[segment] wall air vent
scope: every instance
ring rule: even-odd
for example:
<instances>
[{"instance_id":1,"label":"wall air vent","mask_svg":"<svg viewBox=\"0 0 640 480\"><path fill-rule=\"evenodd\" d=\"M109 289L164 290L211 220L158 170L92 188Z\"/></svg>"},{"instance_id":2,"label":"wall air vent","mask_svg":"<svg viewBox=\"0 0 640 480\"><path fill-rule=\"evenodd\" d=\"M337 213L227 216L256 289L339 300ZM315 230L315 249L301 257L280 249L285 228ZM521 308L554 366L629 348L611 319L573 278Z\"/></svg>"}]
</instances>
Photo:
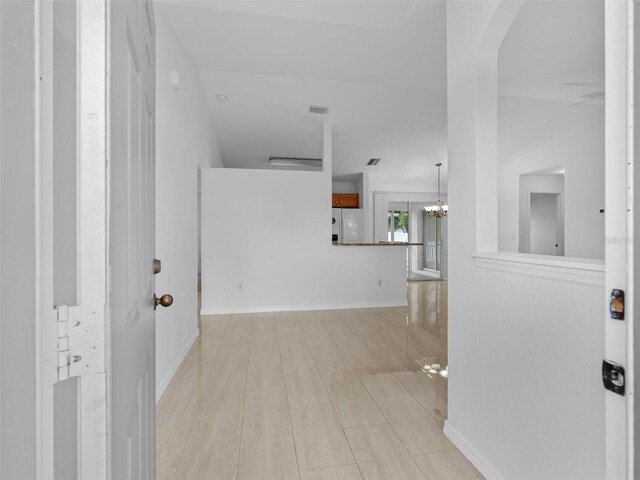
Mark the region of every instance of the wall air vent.
<instances>
[{"instance_id":1,"label":"wall air vent","mask_svg":"<svg viewBox=\"0 0 640 480\"><path fill-rule=\"evenodd\" d=\"M329 109L330 108L326 106L322 106L310 105L309 110L310 113L321 114L327 114Z\"/></svg>"},{"instance_id":2,"label":"wall air vent","mask_svg":"<svg viewBox=\"0 0 640 480\"><path fill-rule=\"evenodd\" d=\"M367 166L373 166L377 165L380 161L382 159L378 158L372 158L367 162Z\"/></svg>"}]
</instances>

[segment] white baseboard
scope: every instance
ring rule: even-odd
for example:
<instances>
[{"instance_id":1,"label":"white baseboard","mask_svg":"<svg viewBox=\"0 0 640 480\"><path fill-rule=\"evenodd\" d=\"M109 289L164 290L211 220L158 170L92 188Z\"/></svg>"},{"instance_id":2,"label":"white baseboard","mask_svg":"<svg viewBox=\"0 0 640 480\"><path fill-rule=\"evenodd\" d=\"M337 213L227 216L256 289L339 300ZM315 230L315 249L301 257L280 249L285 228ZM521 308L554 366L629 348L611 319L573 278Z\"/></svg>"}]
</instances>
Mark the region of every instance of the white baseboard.
<instances>
[{"instance_id":1,"label":"white baseboard","mask_svg":"<svg viewBox=\"0 0 640 480\"><path fill-rule=\"evenodd\" d=\"M161 382L157 383L156 388L156 403L158 402L175 374L181 365L185 358L191 347L198 337L200 332L198 327L192 336L185 344L182 350L165 376Z\"/></svg>"},{"instance_id":2,"label":"white baseboard","mask_svg":"<svg viewBox=\"0 0 640 480\"><path fill-rule=\"evenodd\" d=\"M406 300L404 301L374 302L335 304L304 305L269 306L259 307L231 307L209 308L202 308L201 315L244 313L282 312L293 311L324 310L335 310L346 309L369 308L398 307L408 306Z\"/></svg>"},{"instance_id":3,"label":"white baseboard","mask_svg":"<svg viewBox=\"0 0 640 480\"><path fill-rule=\"evenodd\" d=\"M481 455L477 451L473 446L468 443L458 430L455 429L447 419L444 426L444 433L449 439L458 449L477 469L488 480L505 480L489 462Z\"/></svg>"}]
</instances>

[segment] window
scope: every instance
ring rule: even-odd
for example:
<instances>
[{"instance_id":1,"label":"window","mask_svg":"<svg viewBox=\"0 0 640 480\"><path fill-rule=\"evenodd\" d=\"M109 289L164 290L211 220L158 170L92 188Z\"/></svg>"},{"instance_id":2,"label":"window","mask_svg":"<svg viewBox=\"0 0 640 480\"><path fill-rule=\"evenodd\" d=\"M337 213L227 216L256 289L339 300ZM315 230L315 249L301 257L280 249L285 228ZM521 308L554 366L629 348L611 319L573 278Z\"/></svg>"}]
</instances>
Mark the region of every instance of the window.
<instances>
[{"instance_id":1,"label":"window","mask_svg":"<svg viewBox=\"0 0 640 480\"><path fill-rule=\"evenodd\" d=\"M390 210L388 213L388 242L408 242L408 210Z\"/></svg>"}]
</instances>

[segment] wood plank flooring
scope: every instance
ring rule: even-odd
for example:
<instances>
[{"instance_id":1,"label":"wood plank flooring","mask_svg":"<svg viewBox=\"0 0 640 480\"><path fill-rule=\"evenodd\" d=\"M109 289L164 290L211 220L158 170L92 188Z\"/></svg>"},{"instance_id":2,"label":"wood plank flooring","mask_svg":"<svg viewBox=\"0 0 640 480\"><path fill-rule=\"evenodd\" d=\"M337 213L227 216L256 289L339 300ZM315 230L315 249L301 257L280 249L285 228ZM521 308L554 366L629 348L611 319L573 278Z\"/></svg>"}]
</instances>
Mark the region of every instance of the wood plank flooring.
<instances>
[{"instance_id":1,"label":"wood plank flooring","mask_svg":"<svg viewBox=\"0 0 640 480\"><path fill-rule=\"evenodd\" d=\"M417 282L409 284L409 307L203 316L201 333L157 406L157 476L158 480L261 479L343 480L382 479L466 480L484 477L460 454L441 431L447 414L447 282Z\"/></svg>"}]
</instances>

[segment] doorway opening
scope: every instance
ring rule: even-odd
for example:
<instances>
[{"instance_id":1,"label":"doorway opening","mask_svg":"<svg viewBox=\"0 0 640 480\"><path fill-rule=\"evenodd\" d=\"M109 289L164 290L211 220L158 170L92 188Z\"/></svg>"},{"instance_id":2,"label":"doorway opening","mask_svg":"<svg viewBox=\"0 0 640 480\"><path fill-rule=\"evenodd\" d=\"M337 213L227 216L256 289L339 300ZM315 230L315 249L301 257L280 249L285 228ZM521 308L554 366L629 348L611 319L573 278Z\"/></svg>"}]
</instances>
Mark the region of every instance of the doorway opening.
<instances>
[{"instance_id":1,"label":"doorway opening","mask_svg":"<svg viewBox=\"0 0 640 480\"><path fill-rule=\"evenodd\" d=\"M538 255L565 256L565 176L563 170L556 173L548 173L534 172L520 175L519 182L519 252Z\"/></svg>"},{"instance_id":2,"label":"doorway opening","mask_svg":"<svg viewBox=\"0 0 640 480\"><path fill-rule=\"evenodd\" d=\"M561 197L559 193L546 193L530 192L529 199L529 253L543 255L564 256L564 247L561 241Z\"/></svg>"}]
</instances>

